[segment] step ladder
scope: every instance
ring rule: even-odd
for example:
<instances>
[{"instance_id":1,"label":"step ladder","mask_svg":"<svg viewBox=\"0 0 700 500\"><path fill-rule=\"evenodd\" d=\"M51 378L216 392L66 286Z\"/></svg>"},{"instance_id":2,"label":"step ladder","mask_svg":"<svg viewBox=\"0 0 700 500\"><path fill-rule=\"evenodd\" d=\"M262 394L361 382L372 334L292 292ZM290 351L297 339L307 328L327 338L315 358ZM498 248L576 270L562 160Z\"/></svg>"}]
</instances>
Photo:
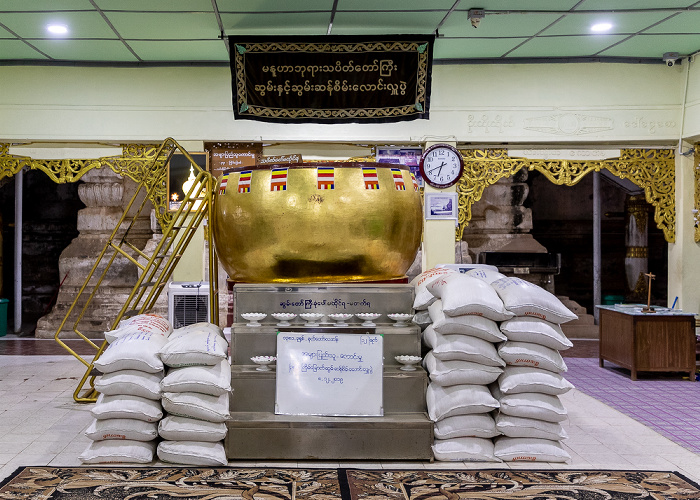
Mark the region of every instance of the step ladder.
<instances>
[{"instance_id":1,"label":"step ladder","mask_svg":"<svg viewBox=\"0 0 700 500\"><path fill-rule=\"evenodd\" d=\"M118 258L125 258L139 268L140 274L129 295L111 325L111 330L116 329L122 319L149 312L154 306L163 289L167 287L172 273L200 225L210 218L216 181L210 173L200 168L192 157L173 138L168 138L160 146L151 165L144 170L144 177L102 250L60 325L54 337L57 342L86 366L86 370L73 395L75 402L95 402L98 394L94 387L94 380L100 373L94 368L94 363L109 345L105 340L99 346L81 332L81 323L102 285L110 269ZM130 241L130 233L144 210L150 211L151 207L148 201L162 197L168 178L168 165L175 152L181 153L190 163L196 178L176 212L162 214L163 236L151 255L146 254ZM213 242L211 224L205 224L205 238L209 243L208 250L210 292L209 297L210 321L218 325L218 265ZM72 320L72 331L97 351L92 359L86 359L71 349L60 337L66 326Z\"/></svg>"}]
</instances>

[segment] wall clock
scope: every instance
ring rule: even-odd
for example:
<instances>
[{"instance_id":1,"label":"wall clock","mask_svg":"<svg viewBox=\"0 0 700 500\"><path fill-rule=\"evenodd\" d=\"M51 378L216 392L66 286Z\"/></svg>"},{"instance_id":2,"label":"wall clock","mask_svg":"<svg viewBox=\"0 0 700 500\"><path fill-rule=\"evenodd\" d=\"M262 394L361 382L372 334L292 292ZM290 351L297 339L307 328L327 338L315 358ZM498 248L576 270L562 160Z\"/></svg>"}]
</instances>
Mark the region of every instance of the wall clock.
<instances>
[{"instance_id":1,"label":"wall clock","mask_svg":"<svg viewBox=\"0 0 700 500\"><path fill-rule=\"evenodd\" d=\"M450 187L457 183L462 176L464 168L463 158L457 149L450 145L446 144L436 144L427 148L421 157L420 164L420 173L424 180L431 186L440 189Z\"/></svg>"}]
</instances>

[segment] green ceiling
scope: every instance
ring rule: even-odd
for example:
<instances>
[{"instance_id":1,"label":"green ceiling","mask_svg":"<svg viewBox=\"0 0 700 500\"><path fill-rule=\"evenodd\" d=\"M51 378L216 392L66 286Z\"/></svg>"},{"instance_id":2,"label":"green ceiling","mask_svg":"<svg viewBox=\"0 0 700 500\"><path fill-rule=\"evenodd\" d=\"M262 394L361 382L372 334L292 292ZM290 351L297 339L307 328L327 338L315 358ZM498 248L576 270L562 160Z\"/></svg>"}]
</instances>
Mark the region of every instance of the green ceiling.
<instances>
[{"instance_id":1,"label":"green ceiling","mask_svg":"<svg viewBox=\"0 0 700 500\"><path fill-rule=\"evenodd\" d=\"M589 60L643 62L662 62L663 53L674 52L686 57L700 50L700 1L680 0L77 0L0 0L0 64L228 64L228 53L222 35L341 35L438 34L434 50L435 62L445 63ZM483 9L485 16L476 30L468 20L468 9ZM603 21L611 23L613 28L603 35L591 32L590 25ZM45 28L52 23L65 25L69 31L64 35L50 35Z\"/></svg>"}]
</instances>

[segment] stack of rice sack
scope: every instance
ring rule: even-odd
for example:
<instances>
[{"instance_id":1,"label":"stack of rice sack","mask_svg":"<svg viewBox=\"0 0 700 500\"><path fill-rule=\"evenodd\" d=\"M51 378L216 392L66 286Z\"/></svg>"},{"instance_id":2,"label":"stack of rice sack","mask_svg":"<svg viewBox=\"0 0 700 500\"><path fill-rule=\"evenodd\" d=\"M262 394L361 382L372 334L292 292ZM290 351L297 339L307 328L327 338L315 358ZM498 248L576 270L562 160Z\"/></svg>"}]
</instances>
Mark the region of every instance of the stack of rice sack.
<instances>
[{"instance_id":1,"label":"stack of rice sack","mask_svg":"<svg viewBox=\"0 0 700 500\"><path fill-rule=\"evenodd\" d=\"M488 385L497 380L504 370L505 363L498 354L494 344L507 339L499 330L497 322L512 318L513 314L507 311L498 295L489 284L466 273L442 273L426 285L426 289L435 300L427 307L432 323L423 332L423 343L431 349L424 358L424 365L430 376L426 397L429 416L435 423L433 453L437 460L468 461L499 461L495 454L492 438L500 434L491 413L499 407L499 402L490 392ZM421 296L430 303L426 295Z\"/></svg>"},{"instance_id":2,"label":"stack of rice sack","mask_svg":"<svg viewBox=\"0 0 700 500\"><path fill-rule=\"evenodd\" d=\"M190 465L227 465L228 461L222 441L226 437L227 428L225 423L229 416L229 395L231 391L231 368L228 359L228 344L222 331L218 326L208 323L199 323L172 331L167 343L160 350L160 356L168 371L161 382L163 408L168 414L159 424L158 433L164 440L158 444L157 453L159 459L166 462Z\"/></svg>"},{"instance_id":3,"label":"stack of rice sack","mask_svg":"<svg viewBox=\"0 0 700 500\"><path fill-rule=\"evenodd\" d=\"M506 362L506 368L491 389L501 405L496 420L496 427L504 436L496 439L494 454L503 461L534 461L563 462L571 458L559 442L567 437L561 422L567 419L567 414L558 396L572 389L573 385L561 376L568 369L559 351L573 346L561 330L560 324L575 319L575 315L552 294L538 286L519 278L505 277L490 283L503 301L505 308L517 316L501 323L500 330L508 339L498 347L499 356Z\"/></svg>"},{"instance_id":4,"label":"stack of rice sack","mask_svg":"<svg viewBox=\"0 0 700 500\"><path fill-rule=\"evenodd\" d=\"M104 374L96 378L94 387L100 394L91 412L95 419L85 433L93 442L79 457L84 464L120 462L129 463L149 463L153 460L156 444L158 422L163 416L161 404L161 383L164 367L159 355L160 349L165 346L172 328L166 318L153 314L142 314L121 322L119 329L104 333L109 345L94 363L95 368Z\"/></svg>"}]
</instances>

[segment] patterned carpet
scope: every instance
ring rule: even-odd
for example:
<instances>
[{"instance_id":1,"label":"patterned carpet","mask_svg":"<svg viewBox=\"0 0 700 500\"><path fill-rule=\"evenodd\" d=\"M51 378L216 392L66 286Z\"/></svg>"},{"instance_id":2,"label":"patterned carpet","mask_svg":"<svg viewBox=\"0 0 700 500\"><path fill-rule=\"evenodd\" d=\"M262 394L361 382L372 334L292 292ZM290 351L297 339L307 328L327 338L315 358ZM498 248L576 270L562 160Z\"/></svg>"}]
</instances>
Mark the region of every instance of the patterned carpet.
<instances>
[{"instance_id":1,"label":"patterned carpet","mask_svg":"<svg viewBox=\"0 0 700 500\"><path fill-rule=\"evenodd\" d=\"M124 467L22 467L0 485L0 499L80 500L90 498L135 500L142 499L251 500L447 500L470 499L497 500L530 500L553 499L586 500L655 498L667 500L700 499L699 486L675 472L550 470L413 471L409 470L381 471L349 469L240 468Z\"/></svg>"}]
</instances>

